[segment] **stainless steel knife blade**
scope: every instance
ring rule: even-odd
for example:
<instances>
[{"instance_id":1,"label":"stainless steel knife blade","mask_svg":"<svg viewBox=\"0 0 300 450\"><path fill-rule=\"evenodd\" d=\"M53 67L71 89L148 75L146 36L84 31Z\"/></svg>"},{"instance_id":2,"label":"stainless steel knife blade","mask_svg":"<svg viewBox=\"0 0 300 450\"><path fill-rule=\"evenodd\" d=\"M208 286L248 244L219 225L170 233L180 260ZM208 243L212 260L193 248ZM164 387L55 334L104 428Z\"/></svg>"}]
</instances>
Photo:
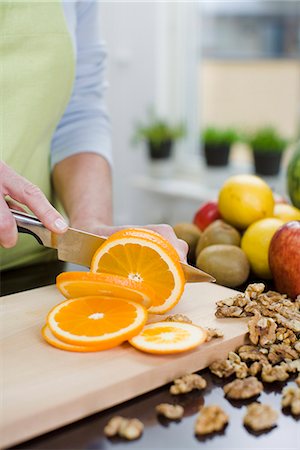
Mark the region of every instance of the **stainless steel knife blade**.
<instances>
[{"instance_id":1,"label":"stainless steel knife blade","mask_svg":"<svg viewBox=\"0 0 300 450\"><path fill-rule=\"evenodd\" d=\"M50 231L35 217L15 210L11 210L17 224L19 232L27 233L33 235L42 246L57 249L58 259L68 262L89 267L90 267L92 258L97 249L102 245L106 238L79 230L70 228L63 234L57 234ZM182 262L180 263L185 275L186 281L191 282L212 282L216 280L213 277L203 271Z\"/></svg>"}]
</instances>

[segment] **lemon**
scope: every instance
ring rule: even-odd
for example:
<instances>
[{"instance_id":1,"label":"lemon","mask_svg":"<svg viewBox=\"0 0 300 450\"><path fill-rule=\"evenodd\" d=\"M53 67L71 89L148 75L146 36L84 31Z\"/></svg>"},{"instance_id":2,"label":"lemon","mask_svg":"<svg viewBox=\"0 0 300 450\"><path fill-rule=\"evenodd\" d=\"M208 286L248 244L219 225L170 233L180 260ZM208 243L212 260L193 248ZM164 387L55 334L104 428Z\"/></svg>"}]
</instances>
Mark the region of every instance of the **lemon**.
<instances>
[{"instance_id":1,"label":"lemon","mask_svg":"<svg viewBox=\"0 0 300 450\"><path fill-rule=\"evenodd\" d=\"M275 204L274 211L273 213L274 217L278 218L284 221L285 222L296 220L300 220L300 210L297 208L289 204L281 203L277 203L279 204Z\"/></svg>"},{"instance_id":2,"label":"lemon","mask_svg":"<svg viewBox=\"0 0 300 450\"><path fill-rule=\"evenodd\" d=\"M258 221L249 226L242 237L241 246L242 250L246 253L248 259L252 270L256 275L265 279L271 279L272 275L270 269L268 259L269 246L273 236L279 227L280 228L284 223L284 221L277 218L266 218Z\"/></svg>"},{"instance_id":3,"label":"lemon","mask_svg":"<svg viewBox=\"0 0 300 450\"><path fill-rule=\"evenodd\" d=\"M253 223L259 220L273 215L274 201L272 190L262 179L256 176L243 174L245 175L237 175L229 178L220 190L218 202L219 210L224 220L237 228L244 229Z\"/></svg>"}]
</instances>

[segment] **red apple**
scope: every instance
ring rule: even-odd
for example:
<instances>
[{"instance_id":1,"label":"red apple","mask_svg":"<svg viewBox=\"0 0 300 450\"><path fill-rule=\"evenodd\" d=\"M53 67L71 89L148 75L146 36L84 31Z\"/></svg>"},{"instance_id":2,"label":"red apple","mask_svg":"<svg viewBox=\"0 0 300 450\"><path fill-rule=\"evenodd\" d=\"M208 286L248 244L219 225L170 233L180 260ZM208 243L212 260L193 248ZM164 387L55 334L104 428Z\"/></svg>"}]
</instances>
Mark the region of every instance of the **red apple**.
<instances>
[{"instance_id":1,"label":"red apple","mask_svg":"<svg viewBox=\"0 0 300 450\"><path fill-rule=\"evenodd\" d=\"M281 293L286 294L291 298L296 298L300 293L300 221L290 221L279 228L272 238L269 250L269 264L273 276L276 289Z\"/></svg>"},{"instance_id":2,"label":"red apple","mask_svg":"<svg viewBox=\"0 0 300 450\"><path fill-rule=\"evenodd\" d=\"M210 201L203 204L196 213L193 220L193 222L202 232L209 225L214 221L221 218L218 207L218 202L216 201Z\"/></svg>"}]
</instances>

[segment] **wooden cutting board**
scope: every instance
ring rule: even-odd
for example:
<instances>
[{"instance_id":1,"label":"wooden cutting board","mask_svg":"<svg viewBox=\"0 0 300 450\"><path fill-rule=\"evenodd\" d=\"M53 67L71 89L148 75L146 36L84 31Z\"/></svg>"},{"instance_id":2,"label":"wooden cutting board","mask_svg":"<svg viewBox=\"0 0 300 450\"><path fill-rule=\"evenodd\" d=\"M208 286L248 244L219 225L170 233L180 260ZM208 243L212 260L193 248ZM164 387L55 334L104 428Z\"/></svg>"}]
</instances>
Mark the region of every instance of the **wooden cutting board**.
<instances>
[{"instance_id":1,"label":"wooden cutting board","mask_svg":"<svg viewBox=\"0 0 300 450\"><path fill-rule=\"evenodd\" d=\"M172 312L187 314L195 323L207 327L215 327L224 330L224 339L215 339L192 351L178 355L158 356L142 353L127 344L103 352L82 354L63 351L52 347L43 341L40 332L47 313L52 306L63 300L54 285L8 296L2 297L0 314L2 368L1 373L2 397L0 425L0 448L6 447L29 439L125 401L165 384L177 377L204 368L217 358L223 357L245 341L246 323L244 319L215 319L215 301L231 296L235 291L209 283L187 284L182 300Z\"/></svg>"}]
</instances>

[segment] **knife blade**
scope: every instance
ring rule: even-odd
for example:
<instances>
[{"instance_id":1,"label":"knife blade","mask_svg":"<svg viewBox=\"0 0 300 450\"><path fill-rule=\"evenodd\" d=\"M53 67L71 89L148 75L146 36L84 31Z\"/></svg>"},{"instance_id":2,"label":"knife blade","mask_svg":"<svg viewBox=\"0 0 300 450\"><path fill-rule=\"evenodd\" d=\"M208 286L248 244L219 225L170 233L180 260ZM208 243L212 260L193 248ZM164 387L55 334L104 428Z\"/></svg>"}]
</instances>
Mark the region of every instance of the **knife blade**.
<instances>
[{"instance_id":1,"label":"knife blade","mask_svg":"<svg viewBox=\"0 0 300 450\"><path fill-rule=\"evenodd\" d=\"M90 267L92 258L97 249L102 245L106 238L69 227L67 231L63 234L58 234L50 231L35 217L22 212L10 209L16 221L19 232L30 234L42 245L46 247L52 248L57 250L57 255L59 260ZM210 275L190 265L180 262L187 282L212 282L216 280Z\"/></svg>"}]
</instances>

